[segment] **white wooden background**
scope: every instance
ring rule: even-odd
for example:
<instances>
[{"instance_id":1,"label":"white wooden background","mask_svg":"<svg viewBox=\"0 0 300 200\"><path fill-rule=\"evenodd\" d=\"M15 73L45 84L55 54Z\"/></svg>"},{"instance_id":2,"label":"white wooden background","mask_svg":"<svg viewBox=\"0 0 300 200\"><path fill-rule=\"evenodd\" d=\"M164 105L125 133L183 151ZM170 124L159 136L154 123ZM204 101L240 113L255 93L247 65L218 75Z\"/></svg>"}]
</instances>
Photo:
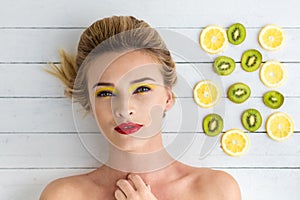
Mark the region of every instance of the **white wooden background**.
<instances>
[{"instance_id":1,"label":"white wooden background","mask_svg":"<svg viewBox=\"0 0 300 200\"><path fill-rule=\"evenodd\" d=\"M143 1L139 0L90 1L46 0L39 1L29 0L1 0L0 9L0 200L31 200L38 199L40 193L47 183L56 178L90 171L100 165L85 149L80 142L73 123L71 102L63 97L63 88L59 81L39 70L49 61L59 62L57 49L63 48L74 54L80 34L85 28L97 19L113 15L132 15L145 20L154 27L162 29L166 28L183 34L197 42L201 29L210 24L217 24L226 28L232 23L241 22L246 26L248 34L245 43L236 47L229 45L223 54L229 55L239 62L242 51L251 48L257 48L263 53L264 60L277 59L285 63L288 73L287 83L278 89L286 98L283 107L279 109L291 115L295 122L295 134L288 140L280 143L273 141L266 136L264 126L255 133L249 134L251 142L250 150L246 155L239 158L233 158L224 154L219 144L205 160L199 160L199 145L205 136L199 128L196 139L182 160L190 165L211 167L224 170L232 174L238 181L242 191L243 199L250 200L270 199L275 200L285 199L300 200L300 126L299 121L300 113L300 92L298 88L300 81L300 1L296 0L275 1L271 0L255 0L249 1L229 0L225 1L207 0L186 0L182 1L166 0ZM274 111L263 105L261 95L269 89L260 84L258 72L244 73L237 62L237 70L228 78L221 78L225 88L234 82L242 80L250 85L253 93L250 99L242 105L233 104L224 97L226 112L223 116L225 121L225 130L231 128L241 128L240 115L243 110L250 107L257 107L261 112L265 121L266 117ZM260 48L257 41L257 35L260 28L270 22L284 27L287 37L287 44L283 49L276 52L267 52ZM196 59L191 61L211 71L212 56L206 60ZM192 99L192 93L188 91L178 96L188 105L196 107ZM188 63L179 62L177 71L193 76ZM167 143L173 137L172 126L168 126L163 134ZM194 130L184 130L183 134L192 134ZM209 111L201 110L202 115Z\"/></svg>"}]
</instances>

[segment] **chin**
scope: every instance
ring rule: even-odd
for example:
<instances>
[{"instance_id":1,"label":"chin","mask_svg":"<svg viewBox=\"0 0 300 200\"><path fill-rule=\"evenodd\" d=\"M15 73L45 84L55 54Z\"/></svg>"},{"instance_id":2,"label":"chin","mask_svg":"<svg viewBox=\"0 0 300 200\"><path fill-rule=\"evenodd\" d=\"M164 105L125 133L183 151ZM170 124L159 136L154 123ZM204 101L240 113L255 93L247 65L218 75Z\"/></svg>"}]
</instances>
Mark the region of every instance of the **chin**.
<instances>
[{"instance_id":1,"label":"chin","mask_svg":"<svg viewBox=\"0 0 300 200\"><path fill-rule=\"evenodd\" d=\"M137 152L137 151L145 149L146 143L143 141L132 138L134 139L128 139L127 138L123 140L113 141L112 143L114 146L120 150L128 152Z\"/></svg>"}]
</instances>

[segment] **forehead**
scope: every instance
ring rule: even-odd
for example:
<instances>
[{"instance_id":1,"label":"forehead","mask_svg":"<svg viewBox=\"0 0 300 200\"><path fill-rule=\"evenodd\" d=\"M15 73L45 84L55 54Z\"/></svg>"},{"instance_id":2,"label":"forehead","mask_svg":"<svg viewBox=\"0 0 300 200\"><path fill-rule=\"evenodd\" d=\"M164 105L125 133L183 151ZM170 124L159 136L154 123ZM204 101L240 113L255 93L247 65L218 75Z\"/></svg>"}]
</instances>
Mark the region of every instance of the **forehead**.
<instances>
[{"instance_id":1,"label":"forehead","mask_svg":"<svg viewBox=\"0 0 300 200\"><path fill-rule=\"evenodd\" d=\"M102 55L98 57L91 63L87 76L89 88L94 84L98 82L107 82L114 83L130 81L134 79L145 77L145 76L150 77L160 82L163 80L162 75L160 69L160 64L154 57L143 51L132 51L124 54L114 53L109 53Z\"/></svg>"}]
</instances>

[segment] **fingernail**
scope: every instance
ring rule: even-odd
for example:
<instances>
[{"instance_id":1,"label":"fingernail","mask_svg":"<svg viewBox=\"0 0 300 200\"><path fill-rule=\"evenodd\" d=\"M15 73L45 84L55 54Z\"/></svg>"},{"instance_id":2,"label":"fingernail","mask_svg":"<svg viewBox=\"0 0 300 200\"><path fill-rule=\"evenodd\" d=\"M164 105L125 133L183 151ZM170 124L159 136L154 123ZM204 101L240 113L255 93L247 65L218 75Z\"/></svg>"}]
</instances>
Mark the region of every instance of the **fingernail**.
<instances>
[{"instance_id":1,"label":"fingernail","mask_svg":"<svg viewBox=\"0 0 300 200\"><path fill-rule=\"evenodd\" d=\"M147 186L148 188L151 192L151 187L148 183Z\"/></svg>"}]
</instances>

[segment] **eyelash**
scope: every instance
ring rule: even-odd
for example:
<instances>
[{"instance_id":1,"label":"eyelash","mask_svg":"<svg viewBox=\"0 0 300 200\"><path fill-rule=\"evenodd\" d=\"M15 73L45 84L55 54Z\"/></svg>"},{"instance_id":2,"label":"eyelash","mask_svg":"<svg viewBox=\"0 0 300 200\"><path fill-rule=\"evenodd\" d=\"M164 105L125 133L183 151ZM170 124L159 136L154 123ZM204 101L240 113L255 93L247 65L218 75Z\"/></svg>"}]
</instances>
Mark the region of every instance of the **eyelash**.
<instances>
[{"instance_id":1,"label":"eyelash","mask_svg":"<svg viewBox=\"0 0 300 200\"><path fill-rule=\"evenodd\" d=\"M141 93L145 93L150 91L152 89L149 87L145 86L141 86L137 88L133 93L134 94ZM146 88L146 92L145 90Z\"/></svg>"},{"instance_id":2,"label":"eyelash","mask_svg":"<svg viewBox=\"0 0 300 200\"><path fill-rule=\"evenodd\" d=\"M112 91L102 91L100 92L99 92L95 95L98 97L103 97L103 98L107 97L116 96Z\"/></svg>"},{"instance_id":3,"label":"eyelash","mask_svg":"<svg viewBox=\"0 0 300 200\"><path fill-rule=\"evenodd\" d=\"M99 92L97 93L96 91L96 97L108 98L109 97L116 96L113 91L105 90ZM138 93L142 94L146 93L152 90L152 88L148 86L141 86L137 88L136 88L133 93L134 94L140 94Z\"/></svg>"}]
</instances>

